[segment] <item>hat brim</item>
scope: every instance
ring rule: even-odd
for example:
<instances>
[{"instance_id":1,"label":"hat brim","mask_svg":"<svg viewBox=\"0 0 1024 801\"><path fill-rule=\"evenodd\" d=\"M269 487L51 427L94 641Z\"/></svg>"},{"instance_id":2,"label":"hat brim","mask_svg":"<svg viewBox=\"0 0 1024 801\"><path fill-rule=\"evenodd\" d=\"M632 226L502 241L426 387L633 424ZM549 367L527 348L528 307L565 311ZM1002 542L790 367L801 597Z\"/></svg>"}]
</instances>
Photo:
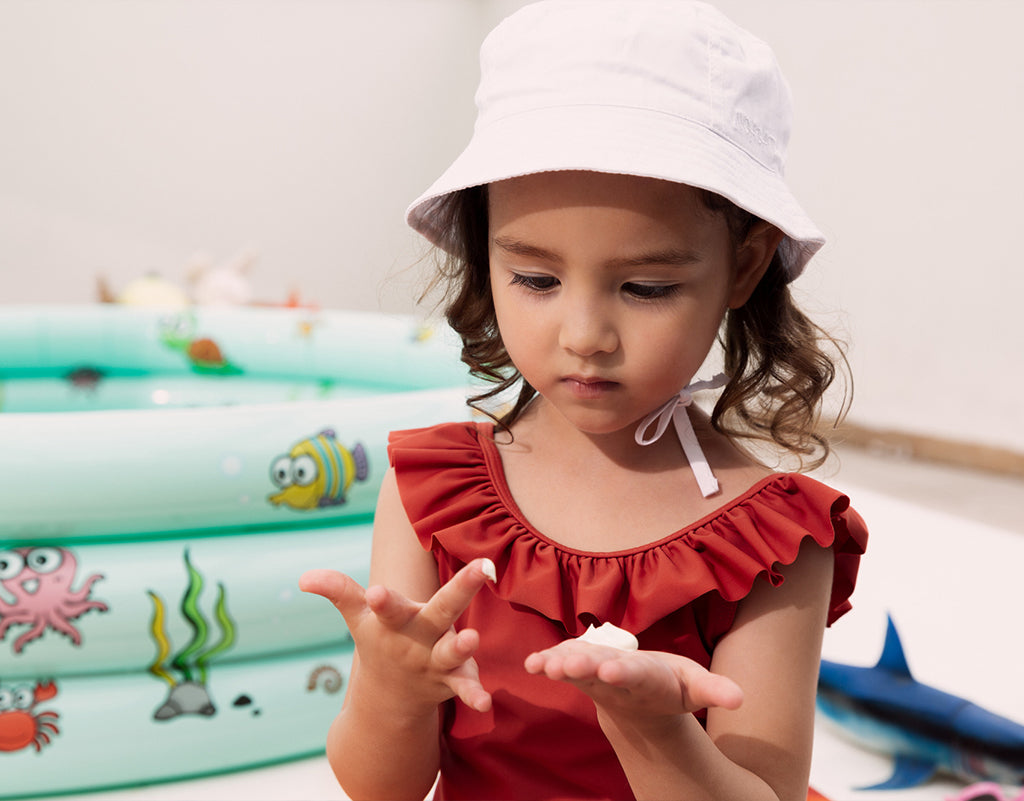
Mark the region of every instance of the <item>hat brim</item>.
<instances>
[{"instance_id":1,"label":"hat brim","mask_svg":"<svg viewBox=\"0 0 1024 801\"><path fill-rule=\"evenodd\" d=\"M436 212L444 197L458 190L534 173L565 170L582 170L642 176L678 182L712 191L777 227L785 234L779 252L791 280L800 274L808 261L826 240L794 198L780 175L699 122L642 108L606 106L573 106L544 108L499 119L477 127L469 144L437 181L408 207L406 217L408 224L437 246L445 247Z\"/></svg>"}]
</instances>

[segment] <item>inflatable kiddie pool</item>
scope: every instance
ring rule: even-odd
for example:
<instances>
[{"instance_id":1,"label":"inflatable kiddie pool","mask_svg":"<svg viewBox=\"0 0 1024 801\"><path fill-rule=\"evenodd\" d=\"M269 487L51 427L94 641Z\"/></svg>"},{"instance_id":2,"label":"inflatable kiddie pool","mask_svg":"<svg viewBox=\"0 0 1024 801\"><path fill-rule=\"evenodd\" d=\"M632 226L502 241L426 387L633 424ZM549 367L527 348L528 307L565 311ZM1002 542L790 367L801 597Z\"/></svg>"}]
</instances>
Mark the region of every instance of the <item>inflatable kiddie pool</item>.
<instances>
[{"instance_id":1,"label":"inflatable kiddie pool","mask_svg":"<svg viewBox=\"0 0 1024 801\"><path fill-rule=\"evenodd\" d=\"M100 306L0 308L0 770L0 797L20 797L148 783L254 767L322 752L326 731L339 706L351 658L351 641L333 607L297 591L297 578L307 568L332 566L366 581L373 506L385 468L387 431L466 417L466 375L449 332L430 332L409 319L362 313L250 308L161 310Z\"/></svg>"}]
</instances>

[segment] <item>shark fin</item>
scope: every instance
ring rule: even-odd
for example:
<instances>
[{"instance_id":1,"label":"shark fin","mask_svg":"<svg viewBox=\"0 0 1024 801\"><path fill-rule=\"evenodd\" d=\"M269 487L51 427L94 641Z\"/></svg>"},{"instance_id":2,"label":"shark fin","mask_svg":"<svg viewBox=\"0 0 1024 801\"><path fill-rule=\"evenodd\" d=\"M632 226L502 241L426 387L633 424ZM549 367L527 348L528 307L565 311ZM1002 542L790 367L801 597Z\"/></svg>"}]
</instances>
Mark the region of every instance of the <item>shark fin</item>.
<instances>
[{"instance_id":1,"label":"shark fin","mask_svg":"<svg viewBox=\"0 0 1024 801\"><path fill-rule=\"evenodd\" d=\"M888 780L873 786L858 788L862 790L899 790L919 786L931 778L937 772L937 767L934 762L916 757L905 755L897 755L895 759L894 772Z\"/></svg>"},{"instance_id":2,"label":"shark fin","mask_svg":"<svg viewBox=\"0 0 1024 801\"><path fill-rule=\"evenodd\" d=\"M876 667L890 673L908 678L912 678L904 653L898 632L890 614L888 618L887 631L882 653Z\"/></svg>"}]
</instances>

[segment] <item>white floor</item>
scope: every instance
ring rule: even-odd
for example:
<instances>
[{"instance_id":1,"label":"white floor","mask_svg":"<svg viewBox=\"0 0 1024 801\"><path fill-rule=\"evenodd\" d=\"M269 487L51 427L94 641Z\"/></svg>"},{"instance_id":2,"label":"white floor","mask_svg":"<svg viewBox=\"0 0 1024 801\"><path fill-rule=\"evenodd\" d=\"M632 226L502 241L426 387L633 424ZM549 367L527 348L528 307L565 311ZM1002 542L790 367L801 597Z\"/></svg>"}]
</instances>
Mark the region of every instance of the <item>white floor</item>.
<instances>
[{"instance_id":1,"label":"white floor","mask_svg":"<svg viewBox=\"0 0 1024 801\"><path fill-rule=\"evenodd\" d=\"M1024 483L1015 480L890 459L856 451L843 452L839 471L827 471L820 477L849 494L870 525L872 537L854 598L854 610L826 634L824 658L859 665L874 665L882 648L887 614L891 613L899 629L910 667L920 681L961 696L1012 719L1024 722L1024 685L1021 681L1021 572L1024 567L1024 518L1019 511L1024 500ZM66 801L233 801L345 799L323 757L267 768L196 780L113 791L61 796ZM834 801L910 801L914 799L941 801L962 787L955 781L936 780L922 787L899 791L858 791L854 788L881 782L891 773L891 759L848 744L823 723L817 733L811 785Z\"/></svg>"},{"instance_id":2,"label":"white floor","mask_svg":"<svg viewBox=\"0 0 1024 801\"><path fill-rule=\"evenodd\" d=\"M1003 716L1024 723L1024 686L1021 681L1021 574L1024 563L1024 520L1018 512L1024 499L1024 483L986 475L866 457L856 452L844 455L844 466L831 482L848 493L869 523L871 538L854 598L854 610L825 635L824 657L834 661L869 666L877 661L884 639L887 613L893 615L909 665L917 680L965 698ZM937 780L921 787L898 791L858 791L854 789L887 780L892 770L892 759L847 744L824 722L818 726L811 785L834 800L869 799L877 801L948 798L964 786L953 780Z\"/></svg>"}]
</instances>

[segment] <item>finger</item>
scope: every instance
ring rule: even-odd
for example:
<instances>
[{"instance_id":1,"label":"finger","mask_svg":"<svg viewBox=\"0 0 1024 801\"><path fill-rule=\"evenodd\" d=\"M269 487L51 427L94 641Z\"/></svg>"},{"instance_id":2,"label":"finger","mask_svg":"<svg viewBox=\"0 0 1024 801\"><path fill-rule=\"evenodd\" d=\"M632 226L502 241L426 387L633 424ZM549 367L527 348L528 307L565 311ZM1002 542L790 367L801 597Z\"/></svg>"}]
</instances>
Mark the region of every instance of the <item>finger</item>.
<instances>
[{"instance_id":1,"label":"finger","mask_svg":"<svg viewBox=\"0 0 1024 801\"><path fill-rule=\"evenodd\" d=\"M397 592L381 585L376 585L367 589L365 595L366 603L369 608L385 626L394 630L401 629L413 619L421 609L422 605L414 602Z\"/></svg>"},{"instance_id":2,"label":"finger","mask_svg":"<svg viewBox=\"0 0 1024 801\"><path fill-rule=\"evenodd\" d=\"M732 680L724 676L712 673L696 663L686 662L677 667L684 694L684 704L693 709L717 707L728 709L736 709L743 703L743 690Z\"/></svg>"},{"instance_id":3,"label":"finger","mask_svg":"<svg viewBox=\"0 0 1024 801\"><path fill-rule=\"evenodd\" d=\"M487 571L493 568L493 563L484 559L476 559L465 566L434 594L422 609L422 617L439 633L448 630L465 610L474 597L488 579Z\"/></svg>"},{"instance_id":4,"label":"finger","mask_svg":"<svg viewBox=\"0 0 1024 801\"><path fill-rule=\"evenodd\" d=\"M472 658L480 643L479 633L471 628L456 633L452 628L435 646L433 655L436 667L448 673L446 683L451 691L465 704L476 711L485 712L491 708L492 702L491 696L480 683L478 666Z\"/></svg>"},{"instance_id":5,"label":"finger","mask_svg":"<svg viewBox=\"0 0 1024 801\"><path fill-rule=\"evenodd\" d=\"M718 707L731 710L739 708L743 701L743 693L741 688L732 680L724 676L709 673L706 678L693 689L691 697L697 708L705 708Z\"/></svg>"},{"instance_id":6,"label":"finger","mask_svg":"<svg viewBox=\"0 0 1024 801\"><path fill-rule=\"evenodd\" d=\"M574 653L566 656L563 660L560 668L565 677L576 681L593 679L598 677L599 669L603 664L618 661L617 655L607 660L604 654L596 653Z\"/></svg>"},{"instance_id":7,"label":"finger","mask_svg":"<svg viewBox=\"0 0 1024 801\"><path fill-rule=\"evenodd\" d=\"M647 678L647 673L643 666L628 660L612 660L604 663L598 668L597 677L605 683L616 687L629 688L636 687Z\"/></svg>"},{"instance_id":8,"label":"finger","mask_svg":"<svg viewBox=\"0 0 1024 801\"><path fill-rule=\"evenodd\" d=\"M691 711L704 708L717 707L736 709L741 705L743 698L742 690L735 682L724 676L712 673L697 663L681 657L670 669L668 676L673 674L681 692L683 707ZM609 685L632 690L637 690L649 684L656 674L650 674L648 666L638 660L622 659L606 661L598 667L597 678Z\"/></svg>"},{"instance_id":9,"label":"finger","mask_svg":"<svg viewBox=\"0 0 1024 801\"><path fill-rule=\"evenodd\" d=\"M523 664L528 673L541 674L552 680L560 681L568 677L564 668L566 656L554 650L538 652L529 655Z\"/></svg>"},{"instance_id":10,"label":"finger","mask_svg":"<svg viewBox=\"0 0 1024 801\"><path fill-rule=\"evenodd\" d=\"M479 712L486 712L490 710L492 705L492 697L483 687L475 675L454 675L449 681L449 686L452 691L467 707Z\"/></svg>"},{"instance_id":11,"label":"finger","mask_svg":"<svg viewBox=\"0 0 1024 801\"><path fill-rule=\"evenodd\" d=\"M337 571L318 569L305 572L299 579L299 587L301 591L322 596L332 603L350 624L366 609L364 589L354 579Z\"/></svg>"},{"instance_id":12,"label":"finger","mask_svg":"<svg viewBox=\"0 0 1024 801\"><path fill-rule=\"evenodd\" d=\"M622 650L598 644L568 640L549 649L531 654L525 659L524 666L529 673L544 673L550 678L558 678L585 679L594 678L600 665L607 662L619 660L623 655Z\"/></svg>"},{"instance_id":13,"label":"finger","mask_svg":"<svg viewBox=\"0 0 1024 801\"><path fill-rule=\"evenodd\" d=\"M444 671L454 670L469 660L479 647L480 639L478 632L472 629L465 629L459 632L451 630L436 643L433 650L434 661L439 668Z\"/></svg>"},{"instance_id":14,"label":"finger","mask_svg":"<svg viewBox=\"0 0 1024 801\"><path fill-rule=\"evenodd\" d=\"M543 672L546 662L546 658L544 654L539 652L534 652L527 657L524 663L524 667L527 672L535 675Z\"/></svg>"}]
</instances>

